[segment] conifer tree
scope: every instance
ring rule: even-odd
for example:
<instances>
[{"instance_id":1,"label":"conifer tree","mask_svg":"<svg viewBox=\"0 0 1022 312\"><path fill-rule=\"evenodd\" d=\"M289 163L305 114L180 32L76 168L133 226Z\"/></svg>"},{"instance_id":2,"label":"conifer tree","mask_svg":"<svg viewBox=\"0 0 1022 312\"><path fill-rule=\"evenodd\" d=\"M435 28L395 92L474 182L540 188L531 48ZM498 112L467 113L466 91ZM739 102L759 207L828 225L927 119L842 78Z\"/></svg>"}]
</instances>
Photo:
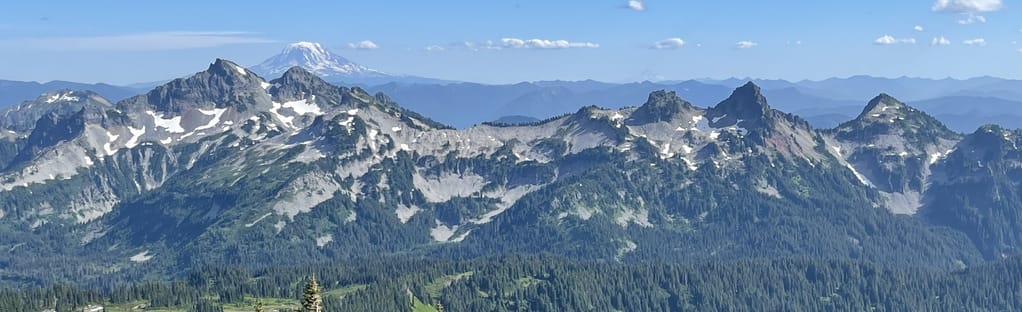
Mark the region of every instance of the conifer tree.
<instances>
[{"instance_id":1,"label":"conifer tree","mask_svg":"<svg viewBox=\"0 0 1022 312\"><path fill-rule=\"evenodd\" d=\"M322 312L322 303L321 290L316 279L314 274L309 280L305 287L303 299L302 301L303 311L308 312Z\"/></svg>"}]
</instances>

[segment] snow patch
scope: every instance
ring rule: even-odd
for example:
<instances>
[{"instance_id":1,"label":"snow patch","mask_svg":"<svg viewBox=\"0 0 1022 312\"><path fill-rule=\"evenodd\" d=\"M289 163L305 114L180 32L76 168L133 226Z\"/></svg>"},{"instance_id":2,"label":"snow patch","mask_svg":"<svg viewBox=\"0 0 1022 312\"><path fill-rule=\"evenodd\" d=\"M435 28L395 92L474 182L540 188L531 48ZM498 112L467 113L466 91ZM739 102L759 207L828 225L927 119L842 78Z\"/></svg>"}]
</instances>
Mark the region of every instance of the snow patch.
<instances>
[{"instance_id":1,"label":"snow patch","mask_svg":"<svg viewBox=\"0 0 1022 312\"><path fill-rule=\"evenodd\" d=\"M406 206L401 204L399 204L395 211L396 214L400 222L403 224L407 223L411 218L421 210L420 208L414 205L410 206Z\"/></svg>"},{"instance_id":2,"label":"snow patch","mask_svg":"<svg viewBox=\"0 0 1022 312\"><path fill-rule=\"evenodd\" d=\"M47 98L45 102L47 103L64 102L76 102L80 101L80 98L73 96L71 92L61 92L63 93L54 94Z\"/></svg>"},{"instance_id":3,"label":"snow patch","mask_svg":"<svg viewBox=\"0 0 1022 312\"><path fill-rule=\"evenodd\" d=\"M335 192L342 188L327 176L311 174L300 177L288 185L288 188L280 193L282 198L274 205L273 210L280 215L287 216L291 221L297 214L309 212L314 207L321 203L333 198Z\"/></svg>"},{"instance_id":4,"label":"snow patch","mask_svg":"<svg viewBox=\"0 0 1022 312\"><path fill-rule=\"evenodd\" d=\"M251 227L255 225L264 219L273 214L271 213L266 213L252 222L244 225L246 227Z\"/></svg>"},{"instance_id":5,"label":"snow patch","mask_svg":"<svg viewBox=\"0 0 1022 312\"><path fill-rule=\"evenodd\" d=\"M325 246L327 244L333 241L332 234L326 234L328 235L321 236L317 238L316 239L316 245L321 248Z\"/></svg>"},{"instance_id":6,"label":"snow patch","mask_svg":"<svg viewBox=\"0 0 1022 312\"><path fill-rule=\"evenodd\" d=\"M212 110L204 110L200 109L199 111L204 115L213 116L213 118L205 125L197 127L192 131L198 131L203 130L210 129L214 127L219 124L222 116L227 110L223 108L215 108Z\"/></svg>"},{"instance_id":7,"label":"snow patch","mask_svg":"<svg viewBox=\"0 0 1022 312\"><path fill-rule=\"evenodd\" d=\"M173 133L184 133L185 129L181 125L181 116L177 116L167 119L163 119L162 115L158 115L152 111L146 111L147 114L153 118L154 125L158 128L163 128L166 132Z\"/></svg>"},{"instance_id":8,"label":"snow patch","mask_svg":"<svg viewBox=\"0 0 1022 312\"><path fill-rule=\"evenodd\" d=\"M520 198L540 188L542 186L532 185L523 185L501 192L493 194L487 193L487 197L500 194L499 195L501 202L496 205L496 209L490 211L484 214L479 218L475 220L471 220L470 222L476 224L485 224L491 222L493 218L501 214L512 207Z\"/></svg>"},{"instance_id":9,"label":"snow patch","mask_svg":"<svg viewBox=\"0 0 1022 312\"><path fill-rule=\"evenodd\" d=\"M154 256L149 254L150 250L146 250L130 257L130 261L137 263L142 263L152 259L153 257Z\"/></svg>"},{"instance_id":10,"label":"snow patch","mask_svg":"<svg viewBox=\"0 0 1022 312\"><path fill-rule=\"evenodd\" d=\"M113 144L119 137L119 135L115 135L107 130L106 134L108 138L108 142L104 144L103 148L105 149L106 155L112 155L116 153L116 149L113 148Z\"/></svg>"},{"instance_id":11,"label":"snow patch","mask_svg":"<svg viewBox=\"0 0 1022 312\"><path fill-rule=\"evenodd\" d=\"M136 129L131 127L127 127L132 136L125 144L125 148L126 147L130 149L138 145L140 139L147 131L144 125L141 129Z\"/></svg>"},{"instance_id":12,"label":"snow patch","mask_svg":"<svg viewBox=\"0 0 1022 312\"><path fill-rule=\"evenodd\" d=\"M247 72L244 68L238 65L232 64L232 66L236 72L237 71L240 75L244 76L247 76L248 73Z\"/></svg>"},{"instance_id":13,"label":"snow patch","mask_svg":"<svg viewBox=\"0 0 1022 312\"><path fill-rule=\"evenodd\" d=\"M438 220L436 222L436 226L430 230L430 235L435 241L442 242L451 242L451 239L457 231L459 227L458 225L450 226L443 224Z\"/></svg>"},{"instance_id":14,"label":"snow patch","mask_svg":"<svg viewBox=\"0 0 1022 312\"><path fill-rule=\"evenodd\" d=\"M418 173L413 175L413 184L423 195L428 202L433 203L439 203L446 202L455 197L468 197L480 191L486 185L486 180L481 176L470 173L458 175L450 173L446 173L436 177L425 177Z\"/></svg>"}]
</instances>

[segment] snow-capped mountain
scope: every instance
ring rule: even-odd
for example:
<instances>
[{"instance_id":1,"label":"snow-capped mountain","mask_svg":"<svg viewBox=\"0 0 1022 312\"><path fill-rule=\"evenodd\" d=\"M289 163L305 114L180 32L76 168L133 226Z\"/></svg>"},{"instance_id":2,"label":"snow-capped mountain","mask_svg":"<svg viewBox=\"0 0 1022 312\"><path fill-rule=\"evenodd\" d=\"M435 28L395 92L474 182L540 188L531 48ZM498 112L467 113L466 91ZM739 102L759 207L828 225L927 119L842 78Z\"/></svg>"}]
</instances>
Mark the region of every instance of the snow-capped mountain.
<instances>
[{"instance_id":1,"label":"snow-capped mountain","mask_svg":"<svg viewBox=\"0 0 1022 312\"><path fill-rule=\"evenodd\" d=\"M934 119L890 97L882 95L868 105L860 117L834 130L818 131L802 119L771 107L757 85L748 83L714 106L700 107L680 98L676 92L655 91L639 106L613 109L591 106L547 120L517 125L483 124L458 131L403 108L383 94L334 85L296 65L270 81L228 60L216 60L205 71L166 83L145 94L112 103L87 93L66 91L48 94L10 111L11 122L0 133L0 246L10 257L0 256L0 274L32 275L17 268L46 259L74 257L139 269L229 261L257 264L309 262L354 256L422 251L480 255L496 252L554 252L574 257L607 259L726 258L768 255L844 256L890 262L913 257L939 268L971 263L1022 247L1022 238L1009 237L977 253L961 247L969 237L988 235L986 221L962 224L955 199L968 203L992 202L993 213L1012 212L1020 170L1019 133L993 129L964 138L948 130ZM970 197L929 201L937 188L949 190L975 181L989 181L999 193L970 192ZM929 228L924 217L962 232L951 237ZM970 172L974 180L960 181L942 177L949 172ZM977 209L966 220L996 220ZM328 53L311 53L307 59L330 60ZM53 250L20 245L33 240Z\"/></svg>"},{"instance_id":2,"label":"snow-capped mountain","mask_svg":"<svg viewBox=\"0 0 1022 312\"><path fill-rule=\"evenodd\" d=\"M294 66L298 66L328 81L347 84L375 85L393 82L406 83L421 83L432 84L449 82L436 79L402 75L393 75L361 65L329 51L320 44L315 42L302 41L289 44L278 54L250 68L255 72L264 77L278 77Z\"/></svg>"},{"instance_id":3,"label":"snow-capped mountain","mask_svg":"<svg viewBox=\"0 0 1022 312\"><path fill-rule=\"evenodd\" d=\"M345 58L330 52L322 47L319 43L303 41L289 44L278 54L251 68L255 72L267 77L278 77L292 67L299 66L321 77L334 77L338 76L357 77L365 76L376 77L383 76L387 74L353 62Z\"/></svg>"}]
</instances>

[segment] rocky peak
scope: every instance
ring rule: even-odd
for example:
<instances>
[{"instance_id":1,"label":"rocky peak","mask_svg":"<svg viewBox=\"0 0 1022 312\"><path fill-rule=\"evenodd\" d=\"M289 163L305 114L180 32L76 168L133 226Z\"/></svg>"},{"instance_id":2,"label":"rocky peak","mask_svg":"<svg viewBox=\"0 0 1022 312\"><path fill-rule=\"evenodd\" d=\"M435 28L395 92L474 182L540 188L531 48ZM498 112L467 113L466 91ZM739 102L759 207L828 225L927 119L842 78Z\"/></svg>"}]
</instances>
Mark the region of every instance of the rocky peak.
<instances>
[{"instance_id":1,"label":"rocky peak","mask_svg":"<svg viewBox=\"0 0 1022 312\"><path fill-rule=\"evenodd\" d=\"M962 146L967 146L966 150L977 155L982 154L980 158L987 160L991 160L989 158L997 156L1008 151L1017 150L1017 142L1018 136L1016 132L1011 130L1005 129L997 125L984 125L965 137L962 142Z\"/></svg>"},{"instance_id":2,"label":"rocky peak","mask_svg":"<svg viewBox=\"0 0 1022 312\"><path fill-rule=\"evenodd\" d=\"M766 98L762 95L760 87L752 82L748 83L734 90L728 98L707 111L706 117L710 119L710 125L713 127L725 127L737 125L746 128L753 128L764 125L764 119L771 110L767 102Z\"/></svg>"},{"instance_id":3,"label":"rocky peak","mask_svg":"<svg viewBox=\"0 0 1022 312\"><path fill-rule=\"evenodd\" d=\"M241 111L247 110L247 106L257 101L254 99L265 95L266 82L256 74L233 62L222 59L217 59L205 70L189 77L176 79L158 87L146 94L127 99L117 104L119 109L127 111L146 110L153 109L159 112L174 114L179 114L189 110L200 108L204 109L234 107Z\"/></svg>"},{"instance_id":4,"label":"rocky peak","mask_svg":"<svg viewBox=\"0 0 1022 312\"><path fill-rule=\"evenodd\" d=\"M237 79L243 79L252 74L249 70L231 61L218 58L207 68L206 72L212 75L224 77L229 77Z\"/></svg>"},{"instance_id":5,"label":"rocky peak","mask_svg":"<svg viewBox=\"0 0 1022 312\"><path fill-rule=\"evenodd\" d=\"M56 145L61 142L69 141L81 135L85 129L86 109L81 109L75 113L68 115L63 115L58 112L50 112L43 115L36 123L24 146L7 169L32 160L38 154L46 148Z\"/></svg>"},{"instance_id":6,"label":"rocky peak","mask_svg":"<svg viewBox=\"0 0 1022 312\"><path fill-rule=\"evenodd\" d=\"M89 91L76 91L65 89L42 94L34 100L24 102L18 105L0 111L0 128L21 132L30 131L39 119L48 114L55 114L59 116L69 116L83 109L88 110L87 114L92 115L98 114L111 106L110 102L96 93Z\"/></svg>"},{"instance_id":7,"label":"rocky peak","mask_svg":"<svg viewBox=\"0 0 1022 312\"><path fill-rule=\"evenodd\" d=\"M303 68L298 66L294 66L289 69L279 78L272 81L274 86L272 91L277 98L283 98L287 100L297 99L306 94L324 93L338 88L333 86L314 74Z\"/></svg>"},{"instance_id":8,"label":"rocky peak","mask_svg":"<svg viewBox=\"0 0 1022 312\"><path fill-rule=\"evenodd\" d=\"M696 108L690 103L682 99L673 91L658 90L651 93L646 102L632 113L629 119L629 123L648 123L665 121L669 121L675 118L679 113L692 111Z\"/></svg>"},{"instance_id":9,"label":"rocky peak","mask_svg":"<svg viewBox=\"0 0 1022 312\"><path fill-rule=\"evenodd\" d=\"M909 107L895 98L886 93L882 93L870 100L859 116L859 118L867 118L872 117L873 114L892 114L904 109Z\"/></svg>"},{"instance_id":10,"label":"rocky peak","mask_svg":"<svg viewBox=\"0 0 1022 312\"><path fill-rule=\"evenodd\" d=\"M937 119L921 111L906 104L887 94L880 94L869 102L857 118L841 125L837 128L839 139L856 139L860 140L873 139L880 135L897 135L910 142L914 145L938 143L939 139L952 140L960 139L960 135L952 131Z\"/></svg>"}]
</instances>

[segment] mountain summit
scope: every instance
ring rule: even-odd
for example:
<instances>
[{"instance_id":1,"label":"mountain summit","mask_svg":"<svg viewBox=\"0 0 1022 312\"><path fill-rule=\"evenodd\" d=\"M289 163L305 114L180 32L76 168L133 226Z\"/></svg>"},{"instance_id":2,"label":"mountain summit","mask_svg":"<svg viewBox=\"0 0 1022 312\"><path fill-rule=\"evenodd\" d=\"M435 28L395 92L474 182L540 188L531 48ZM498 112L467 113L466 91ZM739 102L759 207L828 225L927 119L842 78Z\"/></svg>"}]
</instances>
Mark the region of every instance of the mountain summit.
<instances>
[{"instance_id":1,"label":"mountain summit","mask_svg":"<svg viewBox=\"0 0 1022 312\"><path fill-rule=\"evenodd\" d=\"M393 75L370 68L351 61L324 48L320 43L303 41L289 44L278 54L249 69L268 79L276 79L293 67L300 67L313 74L333 83L370 85L380 85L392 82L414 84L445 84L453 82L451 81L404 75Z\"/></svg>"},{"instance_id":2,"label":"mountain summit","mask_svg":"<svg viewBox=\"0 0 1022 312\"><path fill-rule=\"evenodd\" d=\"M292 67L299 66L319 76L331 78L336 77L354 78L359 77L375 77L386 76L386 74L350 61L323 48L319 43L302 41L290 44L283 49L280 54L276 55L253 67L252 70L266 77L276 77L282 74Z\"/></svg>"}]
</instances>

